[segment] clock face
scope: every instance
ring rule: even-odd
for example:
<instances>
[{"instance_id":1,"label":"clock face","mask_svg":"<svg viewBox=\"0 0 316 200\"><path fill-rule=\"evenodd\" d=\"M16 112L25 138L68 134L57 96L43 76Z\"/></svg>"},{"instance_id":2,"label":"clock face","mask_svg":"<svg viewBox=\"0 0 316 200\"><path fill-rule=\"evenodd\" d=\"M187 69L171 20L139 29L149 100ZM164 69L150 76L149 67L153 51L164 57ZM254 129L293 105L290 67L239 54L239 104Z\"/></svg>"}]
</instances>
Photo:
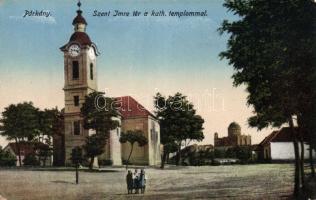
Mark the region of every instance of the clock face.
<instances>
[{"instance_id":1,"label":"clock face","mask_svg":"<svg viewBox=\"0 0 316 200\"><path fill-rule=\"evenodd\" d=\"M93 47L91 47L88 52L88 54L91 60L94 60L95 58L95 52Z\"/></svg>"},{"instance_id":2,"label":"clock face","mask_svg":"<svg viewBox=\"0 0 316 200\"><path fill-rule=\"evenodd\" d=\"M73 57L75 57L79 55L80 53L80 49L79 45L75 44L73 44L69 47L69 51L68 49L70 55Z\"/></svg>"}]
</instances>

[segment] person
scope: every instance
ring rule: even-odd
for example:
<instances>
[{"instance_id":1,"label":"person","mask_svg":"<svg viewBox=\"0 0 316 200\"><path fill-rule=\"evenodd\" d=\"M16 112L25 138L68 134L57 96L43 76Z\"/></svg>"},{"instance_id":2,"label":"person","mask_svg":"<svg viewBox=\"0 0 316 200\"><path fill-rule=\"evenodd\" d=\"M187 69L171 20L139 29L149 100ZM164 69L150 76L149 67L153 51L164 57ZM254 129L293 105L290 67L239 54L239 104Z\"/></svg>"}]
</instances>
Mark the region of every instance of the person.
<instances>
[{"instance_id":1,"label":"person","mask_svg":"<svg viewBox=\"0 0 316 200\"><path fill-rule=\"evenodd\" d=\"M143 194L145 193L146 184L146 180L147 178L145 172L145 171L146 170L142 169L140 174L139 177L139 182L142 195Z\"/></svg>"},{"instance_id":2,"label":"person","mask_svg":"<svg viewBox=\"0 0 316 200\"><path fill-rule=\"evenodd\" d=\"M133 174L133 189L135 189L135 194L138 194L139 192L139 176L138 169L136 168L134 173Z\"/></svg>"},{"instance_id":3,"label":"person","mask_svg":"<svg viewBox=\"0 0 316 200\"><path fill-rule=\"evenodd\" d=\"M126 180L127 186L128 194L132 194L133 188L133 175L131 171L132 170L128 170L128 172L126 176Z\"/></svg>"}]
</instances>

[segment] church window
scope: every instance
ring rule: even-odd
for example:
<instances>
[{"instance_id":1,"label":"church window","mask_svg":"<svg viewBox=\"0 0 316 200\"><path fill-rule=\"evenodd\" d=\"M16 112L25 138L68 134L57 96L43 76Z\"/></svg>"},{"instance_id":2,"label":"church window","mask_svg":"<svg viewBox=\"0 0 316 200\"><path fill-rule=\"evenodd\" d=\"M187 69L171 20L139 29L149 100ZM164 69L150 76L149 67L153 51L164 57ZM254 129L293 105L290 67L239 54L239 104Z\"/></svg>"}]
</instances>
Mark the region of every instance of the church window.
<instances>
[{"instance_id":1,"label":"church window","mask_svg":"<svg viewBox=\"0 0 316 200\"><path fill-rule=\"evenodd\" d=\"M90 79L93 80L93 64L91 62L90 67Z\"/></svg>"},{"instance_id":2,"label":"church window","mask_svg":"<svg viewBox=\"0 0 316 200\"><path fill-rule=\"evenodd\" d=\"M74 124L74 135L80 135L80 121L75 121Z\"/></svg>"},{"instance_id":3,"label":"church window","mask_svg":"<svg viewBox=\"0 0 316 200\"><path fill-rule=\"evenodd\" d=\"M79 96L74 96L74 106L79 106Z\"/></svg>"},{"instance_id":4,"label":"church window","mask_svg":"<svg viewBox=\"0 0 316 200\"><path fill-rule=\"evenodd\" d=\"M77 61L73 61L72 64L72 75L73 79L79 79L79 62Z\"/></svg>"}]
</instances>

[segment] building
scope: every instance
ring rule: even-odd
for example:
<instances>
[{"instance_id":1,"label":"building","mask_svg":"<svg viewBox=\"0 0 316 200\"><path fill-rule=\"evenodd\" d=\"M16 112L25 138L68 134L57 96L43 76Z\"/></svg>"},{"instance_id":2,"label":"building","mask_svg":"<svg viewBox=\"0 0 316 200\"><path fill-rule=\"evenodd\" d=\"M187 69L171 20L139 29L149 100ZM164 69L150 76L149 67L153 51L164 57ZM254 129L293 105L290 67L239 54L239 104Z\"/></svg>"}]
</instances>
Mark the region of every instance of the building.
<instances>
[{"instance_id":1,"label":"building","mask_svg":"<svg viewBox=\"0 0 316 200\"><path fill-rule=\"evenodd\" d=\"M49 146L43 143L29 142L22 142L24 141L20 142L20 148L21 162L23 166L25 157L29 155L33 155L37 157L37 158L40 162L40 166L44 164L42 160L38 158L38 152L37 147L44 146ZM19 161L19 149L15 142L11 142L13 143L9 143L3 150L9 152L16 157L16 166L20 166ZM48 156L45 163L46 166L51 166L52 164L52 157L50 156Z\"/></svg>"},{"instance_id":2,"label":"building","mask_svg":"<svg viewBox=\"0 0 316 200\"><path fill-rule=\"evenodd\" d=\"M58 165L71 165L71 153L73 148L79 146L84 146L87 135L95 134L90 130L83 129L83 120L80 113L80 109L85 100L85 96L94 91L98 91L97 82L97 59L99 52L96 44L92 42L89 36L86 32L87 23L82 15L82 11L80 8L81 4L79 1L78 6L77 14L72 23L74 27L74 32L67 43L59 49L63 52L64 64L64 83L65 105L63 117L64 119L64 128L63 133L54 137L54 159ZM109 161L114 165L122 165L122 160L126 159L129 148L128 144L120 144L119 138L122 131L138 129L143 131L148 140L148 145L141 148L136 147L132 155L131 160L132 164L138 164L155 165L160 163L160 134L159 125L154 115L141 106L136 100L128 96L115 98L117 104L121 101L122 105L118 110L122 115L115 119L122 125L109 133L109 137L105 149L105 153L98 157L100 160Z\"/></svg>"},{"instance_id":3,"label":"building","mask_svg":"<svg viewBox=\"0 0 316 200\"><path fill-rule=\"evenodd\" d=\"M274 162L281 161L293 161L295 158L294 151L293 140L290 128L289 127L285 127L281 129L274 131L265 138L258 146L258 156L260 160L270 161ZM307 159L309 158L309 145L307 144L306 143L308 139L306 135L304 135L304 158ZM301 149L301 145L299 143L299 149Z\"/></svg>"},{"instance_id":4,"label":"building","mask_svg":"<svg viewBox=\"0 0 316 200\"><path fill-rule=\"evenodd\" d=\"M251 145L251 136L249 135L245 135L241 133L241 129L240 125L235 122L232 122L228 127L228 136L226 137L219 138L217 133L214 134L214 147L217 148L221 148L219 147L226 148L237 146L247 146Z\"/></svg>"}]
</instances>

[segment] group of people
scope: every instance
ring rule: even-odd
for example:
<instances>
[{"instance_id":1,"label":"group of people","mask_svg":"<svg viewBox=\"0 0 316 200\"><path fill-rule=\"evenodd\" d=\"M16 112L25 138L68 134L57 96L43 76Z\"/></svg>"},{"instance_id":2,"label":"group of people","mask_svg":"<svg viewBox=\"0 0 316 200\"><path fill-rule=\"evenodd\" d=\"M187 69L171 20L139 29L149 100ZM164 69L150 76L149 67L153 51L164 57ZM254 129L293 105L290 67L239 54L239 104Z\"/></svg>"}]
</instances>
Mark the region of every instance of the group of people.
<instances>
[{"instance_id":1,"label":"group of people","mask_svg":"<svg viewBox=\"0 0 316 200\"><path fill-rule=\"evenodd\" d=\"M145 192L146 184L146 180L147 178L145 174L145 170L143 169L140 170L140 171L136 168L133 174L131 170L128 170L128 172L126 176L126 180L127 186L128 194L132 194L133 192L133 190L135 190L135 194L139 194L140 191L143 195Z\"/></svg>"}]
</instances>

